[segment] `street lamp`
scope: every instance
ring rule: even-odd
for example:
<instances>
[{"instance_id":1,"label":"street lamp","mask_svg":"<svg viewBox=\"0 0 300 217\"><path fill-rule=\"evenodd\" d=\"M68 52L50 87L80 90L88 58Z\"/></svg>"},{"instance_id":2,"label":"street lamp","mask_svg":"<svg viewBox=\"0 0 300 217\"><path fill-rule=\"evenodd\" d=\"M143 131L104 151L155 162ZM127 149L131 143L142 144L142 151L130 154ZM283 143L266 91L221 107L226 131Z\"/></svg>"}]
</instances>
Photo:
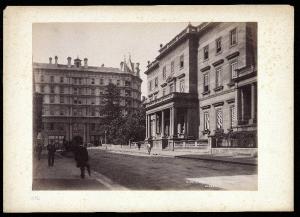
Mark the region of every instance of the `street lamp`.
<instances>
[{"instance_id":1,"label":"street lamp","mask_svg":"<svg viewBox=\"0 0 300 217\"><path fill-rule=\"evenodd\" d=\"M107 131L105 129L105 144L107 150L106 136Z\"/></svg>"}]
</instances>

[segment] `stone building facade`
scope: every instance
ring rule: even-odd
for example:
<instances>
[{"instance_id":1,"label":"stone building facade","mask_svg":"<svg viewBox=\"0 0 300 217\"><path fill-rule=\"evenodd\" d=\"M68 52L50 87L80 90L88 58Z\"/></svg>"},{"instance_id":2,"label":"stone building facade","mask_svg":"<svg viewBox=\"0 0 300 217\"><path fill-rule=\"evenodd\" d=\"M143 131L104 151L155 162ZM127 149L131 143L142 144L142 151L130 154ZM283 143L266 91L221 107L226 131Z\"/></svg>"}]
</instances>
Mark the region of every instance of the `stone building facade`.
<instances>
[{"instance_id":1,"label":"stone building facade","mask_svg":"<svg viewBox=\"0 0 300 217\"><path fill-rule=\"evenodd\" d=\"M113 82L120 90L120 104L123 108L122 113L125 114L137 108L141 105L141 79L139 73L139 63L132 63L130 57L128 61L125 60L120 63L120 68L104 67L104 64L100 67L89 66L87 57L81 64L82 60L78 58L74 59L74 64L71 63L71 57L67 58L66 64L58 64L58 58L56 55L54 64L50 56L49 63L33 63L34 87L36 92L42 95L43 99L42 110L42 117L44 144L55 142L61 144L65 141L71 141L75 136L79 136L83 138L84 143L88 143L99 144L104 138L104 133L101 127L103 116L101 108L104 104L103 96L106 90L106 85Z\"/></svg>"},{"instance_id":2,"label":"stone building facade","mask_svg":"<svg viewBox=\"0 0 300 217\"><path fill-rule=\"evenodd\" d=\"M257 93L256 84L257 66L257 28L256 23L203 23L198 26L189 25L169 42L160 48L159 54L153 62L149 63L146 71L148 86L148 100L146 104L147 120L147 129L146 140L151 136L154 141L155 147L173 149L177 146L186 146L189 141L208 142L213 148L231 147L256 148Z\"/></svg>"}]
</instances>

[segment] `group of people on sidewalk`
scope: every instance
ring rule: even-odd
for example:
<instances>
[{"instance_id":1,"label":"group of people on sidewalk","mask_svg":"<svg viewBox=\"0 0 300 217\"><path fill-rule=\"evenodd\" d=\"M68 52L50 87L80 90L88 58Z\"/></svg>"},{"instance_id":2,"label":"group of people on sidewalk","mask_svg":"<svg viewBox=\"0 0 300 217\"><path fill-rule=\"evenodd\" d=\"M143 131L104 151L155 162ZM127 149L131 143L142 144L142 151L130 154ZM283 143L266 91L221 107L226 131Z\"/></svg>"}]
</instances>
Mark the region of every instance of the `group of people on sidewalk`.
<instances>
[{"instance_id":1,"label":"group of people on sidewalk","mask_svg":"<svg viewBox=\"0 0 300 217\"><path fill-rule=\"evenodd\" d=\"M86 167L89 175L90 176L91 176L91 172L89 162L88 164L89 158L88 153L86 145L84 145L82 140L81 137L75 137L73 143L74 143L73 150L75 160L77 169L78 168L80 168L81 173L80 175L83 180L85 177L85 169ZM53 167L54 165L55 153L57 149L58 145L57 143L53 144L54 143L50 143L47 145L48 157L48 167ZM43 148L43 146L41 142L40 142L36 145L35 150L37 159L40 161Z\"/></svg>"}]
</instances>

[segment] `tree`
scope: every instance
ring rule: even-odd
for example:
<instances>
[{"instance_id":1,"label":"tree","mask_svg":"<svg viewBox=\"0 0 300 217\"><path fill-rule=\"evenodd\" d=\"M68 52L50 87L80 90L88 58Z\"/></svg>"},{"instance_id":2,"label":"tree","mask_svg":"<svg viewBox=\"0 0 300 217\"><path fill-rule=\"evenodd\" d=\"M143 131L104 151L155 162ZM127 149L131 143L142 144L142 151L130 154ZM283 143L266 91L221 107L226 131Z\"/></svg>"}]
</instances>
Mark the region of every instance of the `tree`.
<instances>
[{"instance_id":1,"label":"tree","mask_svg":"<svg viewBox=\"0 0 300 217\"><path fill-rule=\"evenodd\" d=\"M111 83L106 86L106 91L104 95L104 105L101 111L104 115L103 123L103 127L107 132L106 137L107 135L107 142L112 143L110 142L115 142L116 136L117 138L118 125L121 124L122 120L121 110L120 103L120 92L116 85L115 85Z\"/></svg>"}]
</instances>

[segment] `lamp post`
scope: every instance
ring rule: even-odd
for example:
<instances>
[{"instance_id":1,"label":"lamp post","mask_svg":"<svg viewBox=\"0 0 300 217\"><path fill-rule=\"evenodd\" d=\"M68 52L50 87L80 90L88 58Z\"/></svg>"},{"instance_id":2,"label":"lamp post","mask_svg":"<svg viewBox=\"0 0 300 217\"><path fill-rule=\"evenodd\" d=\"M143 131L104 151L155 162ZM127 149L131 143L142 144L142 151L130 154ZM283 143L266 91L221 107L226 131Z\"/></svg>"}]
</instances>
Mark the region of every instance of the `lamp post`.
<instances>
[{"instance_id":1,"label":"lamp post","mask_svg":"<svg viewBox=\"0 0 300 217\"><path fill-rule=\"evenodd\" d=\"M105 129L105 144L107 150L107 146L106 135L107 131Z\"/></svg>"}]
</instances>

